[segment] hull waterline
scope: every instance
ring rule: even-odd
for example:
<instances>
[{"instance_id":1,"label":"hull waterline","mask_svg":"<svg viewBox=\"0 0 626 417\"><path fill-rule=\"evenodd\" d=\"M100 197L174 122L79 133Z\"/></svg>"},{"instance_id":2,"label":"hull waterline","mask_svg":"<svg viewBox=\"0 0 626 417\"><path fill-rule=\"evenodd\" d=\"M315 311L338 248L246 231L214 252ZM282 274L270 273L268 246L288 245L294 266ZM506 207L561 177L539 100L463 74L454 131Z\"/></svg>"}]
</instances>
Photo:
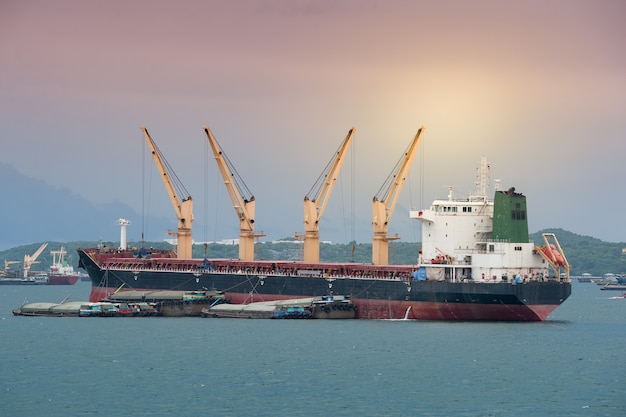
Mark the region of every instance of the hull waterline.
<instances>
[{"instance_id":1,"label":"hull waterline","mask_svg":"<svg viewBox=\"0 0 626 417\"><path fill-rule=\"evenodd\" d=\"M571 284L567 282L528 282L478 283L434 281L416 281L411 278L403 279L375 279L342 277L308 277L304 276L178 271L161 271L145 269L101 269L86 250L79 250L80 263L88 272L93 281L90 300L95 302L107 297L116 291L127 289L142 290L156 290L161 289L190 291L203 289L221 291L235 304L248 304L254 302L279 300L336 294L348 295L357 308L357 319L400 319L404 318L420 320L542 321L571 294Z\"/></svg>"}]
</instances>

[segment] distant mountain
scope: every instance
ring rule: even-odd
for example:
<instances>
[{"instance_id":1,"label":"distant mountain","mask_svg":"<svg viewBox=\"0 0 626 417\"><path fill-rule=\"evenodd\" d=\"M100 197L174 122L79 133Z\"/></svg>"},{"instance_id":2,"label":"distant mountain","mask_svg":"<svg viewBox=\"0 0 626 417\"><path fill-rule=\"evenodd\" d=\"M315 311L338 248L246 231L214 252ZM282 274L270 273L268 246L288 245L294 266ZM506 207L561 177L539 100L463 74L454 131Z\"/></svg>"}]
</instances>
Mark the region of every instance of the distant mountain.
<instances>
[{"instance_id":1,"label":"distant mountain","mask_svg":"<svg viewBox=\"0 0 626 417\"><path fill-rule=\"evenodd\" d=\"M54 187L41 180L31 178L20 173L11 165L0 163L0 192L4 195L0 212L0 256L0 260L22 260L25 254L32 254L42 242L57 242L59 247L63 241L69 253L75 254L75 246L91 245L100 240L107 242L119 242L119 228L114 222L121 216L130 219L138 231L143 217L127 205L117 201L111 203L95 205L79 195L73 194L69 189ZM529 235L536 244L542 244L541 232L555 233L572 267L572 273L578 275L586 272L599 275L609 272L626 273L626 255L621 251L626 247L626 243L608 243L592 237L579 235L560 229L548 229ZM325 261L348 260L367 263L371 257L371 245L358 244L354 253L350 245L322 245L322 256ZM156 217L145 218L149 228L146 238L153 241L166 237L165 231L176 227L175 220ZM419 244L396 242L393 246L394 263L414 263ZM279 251L277 245L259 246L259 259L288 259L299 256L299 252L294 253L293 243ZM236 257L236 245L225 248L221 245L213 245L214 256ZM128 235L129 243L140 241L140 232L134 231ZM203 247L196 245L197 256L203 256ZM41 256L42 266L46 261L47 251ZM9 249L20 247L14 251Z\"/></svg>"},{"instance_id":2,"label":"distant mountain","mask_svg":"<svg viewBox=\"0 0 626 417\"><path fill-rule=\"evenodd\" d=\"M107 204L95 205L79 195L74 194L68 189L51 186L44 181L25 176L19 172L11 165L0 163L0 187L3 197L0 221L0 250L34 242L53 241L107 240L119 241L119 229L114 223L121 215L137 222L141 222L141 215L127 205L117 201ZM172 228L171 222L161 218L149 218L151 228L164 231Z\"/></svg>"}]
</instances>

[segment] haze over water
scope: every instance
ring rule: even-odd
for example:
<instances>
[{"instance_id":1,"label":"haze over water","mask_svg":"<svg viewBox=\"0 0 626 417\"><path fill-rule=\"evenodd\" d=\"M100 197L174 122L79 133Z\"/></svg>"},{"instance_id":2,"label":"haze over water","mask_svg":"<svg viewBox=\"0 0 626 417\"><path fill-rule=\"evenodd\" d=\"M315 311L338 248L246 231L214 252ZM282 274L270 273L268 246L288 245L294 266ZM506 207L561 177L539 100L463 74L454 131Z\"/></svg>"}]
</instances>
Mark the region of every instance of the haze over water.
<instances>
[{"instance_id":1,"label":"haze over water","mask_svg":"<svg viewBox=\"0 0 626 417\"><path fill-rule=\"evenodd\" d=\"M0 361L0 416L64 416L116 415L151 416L241 416L245 415L336 416L616 416L626 415L626 401L623 395L624 374L623 347L626 340L626 299L611 299L618 291L601 291L597 285L574 283L572 295L545 323L491 323L387 321L291 321L185 318L44 318L14 317L10 311L25 302L58 302L71 292L73 300L87 300L91 283L80 282L74 287L29 286L0 286L0 336L3 352Z\"/></svg>"}]
</instances>

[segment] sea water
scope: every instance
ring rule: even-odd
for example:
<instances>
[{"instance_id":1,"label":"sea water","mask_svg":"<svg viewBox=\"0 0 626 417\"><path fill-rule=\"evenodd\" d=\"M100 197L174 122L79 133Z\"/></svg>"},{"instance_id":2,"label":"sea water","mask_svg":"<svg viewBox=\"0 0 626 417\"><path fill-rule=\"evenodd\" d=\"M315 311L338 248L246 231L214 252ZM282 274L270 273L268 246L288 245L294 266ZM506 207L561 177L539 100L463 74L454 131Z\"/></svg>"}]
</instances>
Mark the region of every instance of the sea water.
<instances>
[{"instance_id":1,"label":"sea water","mask_svg":"<svg viewBox=\"0 0 626 417\"><path fill-rule=\"evenodd\" d=\"M70 294L73 301L88 300L90 282L80 282L73 286L0 286L0 416L404 416L626 416L625 371L626 299L611 299L620 292L602 291L594 284L574 282L572 296L543 323L512 323L333 320L273 320L141 317L135 318L89 318L13 317L11 311L25 302L58 302Z\"/></svg>"}]
</instances>

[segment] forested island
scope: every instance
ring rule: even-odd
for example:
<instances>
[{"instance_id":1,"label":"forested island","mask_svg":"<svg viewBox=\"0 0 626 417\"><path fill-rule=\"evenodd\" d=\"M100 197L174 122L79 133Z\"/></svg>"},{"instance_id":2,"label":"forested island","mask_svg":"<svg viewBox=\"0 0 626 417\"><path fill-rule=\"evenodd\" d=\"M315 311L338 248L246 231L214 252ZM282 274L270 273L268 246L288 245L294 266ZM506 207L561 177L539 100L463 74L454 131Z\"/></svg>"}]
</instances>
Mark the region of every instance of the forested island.
<instances>
[{"instance_id":1,"label":"forested island","mask_svg":"<svg viewBox=\"0 0 626 417\"><path fill-rule=\"evenodd\" d=\"M555 233L571 266L571 276L577 276L588 273L594 276L601 276L607 273L626 274L626 242L605 242L592 237L579 235L560 229L547 229L530 235L530 239L537 244L543 244L541 233ZM325 262L344 262L371 263L372 244L351 242L346 244L320 243L320 261ZM289 237L275 242L258 241L255 246L255 258L261 260L302 260L302 243ZM57 250L63 245L67 252L66 261L76 268L78 263L77 247L91 247L101 244L115 248L120 242L74 241L76 242L50 242L47 248L37 259L37 263L33 264L31 270L47 270L52 262L51 250ZM421 245L417 242L391 241L389 247L389 263L411 265L417 263L417 255ZM193 258L238 258L238 245L219 243L193 244ZM43 242L34 243L0 251L0 262L8 261L10 269L19 269L25 256L33 254ZM164 241L143 243L130 241L129 247L175 248L169 243ZM0 268L5 268L4 262Z\"/></svg>"}]
</instances>

